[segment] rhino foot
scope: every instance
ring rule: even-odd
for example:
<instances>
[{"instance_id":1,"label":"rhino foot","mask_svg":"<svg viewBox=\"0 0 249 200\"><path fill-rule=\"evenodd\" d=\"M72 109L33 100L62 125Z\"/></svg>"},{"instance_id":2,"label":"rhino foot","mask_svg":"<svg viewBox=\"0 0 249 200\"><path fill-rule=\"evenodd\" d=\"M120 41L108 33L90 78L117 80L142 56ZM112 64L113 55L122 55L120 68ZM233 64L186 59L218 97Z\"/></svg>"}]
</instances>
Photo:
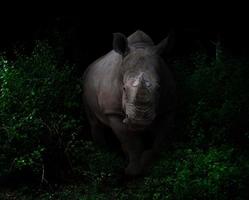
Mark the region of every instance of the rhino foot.
<instances>
[{"instance_id":1,"label":"rhino foot","mask_svg":"<svg viewBox=\"0 0 249 200\"><path fill-rule=\"evenodd\" d=\"M142 168L140 163L138 162L131 162L133 163L128 163L130 164L126 167L125 171L125 175L132 176L137 176L141 174L142 172Z\"/></svg>"},{"instance_id":2,"label":"rhino foot","mask_svg":"<svg viewBox=\"0 0 249 200\"><path fill-rule=\"evenodd\" d=\"M157 154L152 150L147 150L145 151L144 151L141 157L141 163L143 170L144 173L146 173L151 167L153 163L156 159L157 158Z\"/></svg>"}]
</instances>

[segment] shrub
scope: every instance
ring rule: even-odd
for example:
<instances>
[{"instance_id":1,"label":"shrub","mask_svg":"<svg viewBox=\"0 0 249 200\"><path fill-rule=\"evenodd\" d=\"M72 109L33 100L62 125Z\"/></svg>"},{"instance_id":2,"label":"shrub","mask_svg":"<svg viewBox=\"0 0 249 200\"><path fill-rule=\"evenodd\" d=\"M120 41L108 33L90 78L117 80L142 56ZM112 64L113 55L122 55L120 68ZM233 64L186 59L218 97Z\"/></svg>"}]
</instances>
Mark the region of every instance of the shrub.
<instances>
[{"instance_id":1,"label":"shrub","mask_svg":"<svg viewBox=\"0 0 249 200\"><path fill-rule=\"evenodd\" d=\"M246 189L249 175L248 170L249 165L248 160L242 156L238 156L238 153L233 148L229 147L213 148L213 147L207 150L193 149L180 149L172 154L165 154L163 159L155 166L151 175L145 178L144 186L140 188L139 193L143 198L138 199L175 199L173 200L188 199L247 199L248 197Z\"/></svg>"},{"instance_id":2,"label":"shrub","mask_svg":"<svg viewBox=\"0 0 249 200\"><path fill-rule=\"evenodd\" d=\"M222 57L216 60L211 60L204 54L196 53L187 64L179 61L174 65L177 67L179 89L181 87L181 104L180 111L182 119L180 126L183 127L183 131L189 136L193 144L204 147L213 144L221 144L230 141L234 142L238 144L243 143L248 144L248 119L249 108L248 104L249 98L249 81L248 77L249 71L249 61L242 58L236 58Z\"/></svg>"},{"instance_id":3,"label":"shrub","mask_svg":"<svg viewBox=\"0 0 249 200\"><path fill-rule=\"evenodd\" d=\"M80 91L78 80L75 75L73 67L66 65L60 66L57 61L51 48L46 43L38 42L31 55L19 55L14 63L1 56L0 61L0 176L18 170L30 169L36 175L41 176L47 166L47 161L52 158L58 158L58 152L64 152L67 142L71 140L72 136L77 130L80 125L79 115L80 101L79 95Z\"/></svg>"}]
</instances>

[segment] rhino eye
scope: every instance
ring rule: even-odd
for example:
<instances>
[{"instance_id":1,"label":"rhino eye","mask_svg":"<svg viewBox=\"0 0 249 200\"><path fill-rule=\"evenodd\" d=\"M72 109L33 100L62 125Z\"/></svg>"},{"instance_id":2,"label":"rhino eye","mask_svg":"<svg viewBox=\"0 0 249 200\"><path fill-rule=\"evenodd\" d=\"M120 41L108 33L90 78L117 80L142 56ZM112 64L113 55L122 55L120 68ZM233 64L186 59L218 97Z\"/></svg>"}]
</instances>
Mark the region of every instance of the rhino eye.
<instances>
[{"instance_id":1,"label":"rhino eye","mask_svg":"<svg viewBox=\"0 0 249 200\"><path fill-rule=\"evenodd\" d=\"M125 98L128 99L128 95L127 94L126 89L127 88L123 87L123 95L125 95Z\"/></svg>"},{"instance_id":2,"label":"rhino eye","mask_svg":"<svg viewBox=\"0 0 249 200\"><path fill-rule=\"evenodd\" d=\"M151 83L148 81L146 81L145 84L148 88L149 87L151 86Z\"/></svg>"}]
</instances>

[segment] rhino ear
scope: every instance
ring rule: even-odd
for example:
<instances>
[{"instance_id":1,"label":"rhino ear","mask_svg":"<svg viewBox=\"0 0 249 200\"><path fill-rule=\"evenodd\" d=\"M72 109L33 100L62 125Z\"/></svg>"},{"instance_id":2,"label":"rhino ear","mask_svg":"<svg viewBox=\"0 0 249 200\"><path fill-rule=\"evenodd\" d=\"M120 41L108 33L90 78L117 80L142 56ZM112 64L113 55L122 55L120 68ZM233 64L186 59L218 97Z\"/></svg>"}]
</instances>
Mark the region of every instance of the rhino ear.
<instances>
[{"instance_id":1,"label":"rhino ear","mask_svg":"<svg viewBox=\"0 0 249 200\"><path fill-rule=\"evenodd\" d=\"M174 31L171 31L168 36L164 39L158 44L153 48L153 52L156 54L160 55L164 52L167 53L169 53L173 46L174 42Z\"/></svg>"},{"instance_id":2,"label":"rhino ear","mask_svg":"<svg viewBox=\"0 0 249 200\"><path fill-rule=\"evenodd\" d=\"M113 47L114 51L118 53L124 57L128 52L128 43L127 39L125 35L121 33L113 33Z\"/></svg>"}]
</instances>

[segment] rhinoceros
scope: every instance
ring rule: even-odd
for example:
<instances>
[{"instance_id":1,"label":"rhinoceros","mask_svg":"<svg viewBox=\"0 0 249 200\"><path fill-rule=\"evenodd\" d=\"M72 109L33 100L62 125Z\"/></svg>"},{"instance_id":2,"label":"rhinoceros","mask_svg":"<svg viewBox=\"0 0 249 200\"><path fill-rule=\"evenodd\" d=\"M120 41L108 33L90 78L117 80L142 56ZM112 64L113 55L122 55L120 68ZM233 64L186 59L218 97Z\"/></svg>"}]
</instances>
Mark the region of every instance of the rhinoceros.
<instances>
[{"instance_id":1,"label":"rhinoceros","mask_svg":"<svg viewBox=\"0 0 249 200\"><path fill-rule=\"evenodd\" d=\"M166 136L171 132L174 118L176 103L176 85L172 73L160 56L162 52L168 48L170 41L170 34L156 46L149 36L142 31L138 30L132 34L127 38L123 33L113 33L113 49L108 53L91 64L86 70L83 76L83 98L84 106L91 128L91 133L94 141L101 144L106 144L105 136L103 132L105 127L109 127L120 143L123 151L127 157L128 161L128 165L125 169L125 174L130 175L139 175L144 173L151 164L153 160L160 152L165 143Z\"/></svg>"}]
</instances>

